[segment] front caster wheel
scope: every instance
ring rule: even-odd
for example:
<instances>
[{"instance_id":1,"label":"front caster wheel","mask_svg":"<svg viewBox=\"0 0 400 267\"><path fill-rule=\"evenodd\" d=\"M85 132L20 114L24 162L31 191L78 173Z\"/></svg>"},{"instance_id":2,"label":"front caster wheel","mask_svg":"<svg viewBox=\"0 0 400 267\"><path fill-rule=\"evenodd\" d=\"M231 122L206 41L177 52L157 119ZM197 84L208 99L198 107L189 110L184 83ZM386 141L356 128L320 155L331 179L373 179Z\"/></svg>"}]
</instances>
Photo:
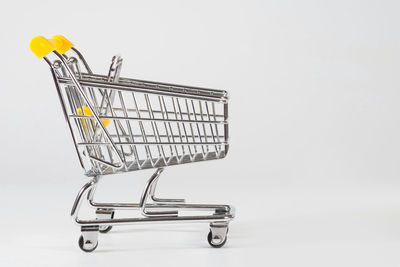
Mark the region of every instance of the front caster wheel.
<instances>
[{"instance_id":1,"label":"front caster wheel","mask_svg":"<svg viewBox=\"0 0 400 267\"><path fill-rule=\"evenodd\" d=\"M209 243L211 247L216 248L220 248L225 245L225 244L227 240L227 236L222 237L219 235L214 235L214 237L211 229L207 237L208 243Z\"/></svg>"},{"instance_id":2,"label":"front caster wheel","mask_svg":"<svg viewBox=\"0 0 400 267\"><path fill-rule=\"evenodd\" d=\"M97 247L98 246L98 242L97 239L94 245L91 240L87 240L85 241L83 236L81 235L78 242L80 248L85 252L90 252L94 251Z\"/></svg>"}]
</instances>

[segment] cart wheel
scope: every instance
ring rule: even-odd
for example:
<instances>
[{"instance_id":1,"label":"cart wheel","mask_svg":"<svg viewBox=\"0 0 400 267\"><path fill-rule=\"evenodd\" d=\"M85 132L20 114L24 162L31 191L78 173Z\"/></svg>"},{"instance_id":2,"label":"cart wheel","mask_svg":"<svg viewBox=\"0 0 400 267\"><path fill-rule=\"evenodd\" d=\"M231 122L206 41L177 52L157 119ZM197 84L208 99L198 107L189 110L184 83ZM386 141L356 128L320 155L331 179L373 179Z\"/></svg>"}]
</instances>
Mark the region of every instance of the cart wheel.
<instances>
[{"instance_id":1,"label":"cart wheel","mask_svg":"<svg viewBox=\"0 0 400 267\"><path fill-rule=\"evenodd\" d=\"M99 228L99 232L104 234L109 232L112 228L112 226L100 226ZM112 211L110 219L113 219L114 217L114 211Z\"/></svg>"},{"instance_id":2,"label":"cart wheel","mask_svg":"<svg viewBox=\"0 0 400 267\"><path fill-rule=\"evenodd\" d=\"M225 235L224 239L222 241L220 236L214 236L214 239L213 237L211 229L207 237L208 243L209 243L211 247L216 248L220 248L225 245L225 244L227 240L227 236Z\"/></svg>"},{"instance_id":3,"label":"cart wheel","mask_svg":"<svg viewBox=\"0 0 400 267\"><path fill-rule=\"evenodd\" d=\"M84 239L82 235L81 235L78 242L80 248L85 252L90 252L94 251L97 247L98 245L98 241L95 242L97 243L93 246L91 242L89 241L91 240L86 241L86 243L85 244Z\"/></svg>"}]
</instances>

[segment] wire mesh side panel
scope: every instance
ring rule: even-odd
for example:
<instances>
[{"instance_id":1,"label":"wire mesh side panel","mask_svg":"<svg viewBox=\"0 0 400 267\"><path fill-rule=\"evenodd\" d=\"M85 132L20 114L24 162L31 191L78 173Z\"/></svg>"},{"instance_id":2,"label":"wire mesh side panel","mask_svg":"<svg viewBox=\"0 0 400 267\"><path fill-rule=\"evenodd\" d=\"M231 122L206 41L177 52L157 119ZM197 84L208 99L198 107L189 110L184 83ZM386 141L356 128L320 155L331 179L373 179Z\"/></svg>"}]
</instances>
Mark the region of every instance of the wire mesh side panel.
<instances>
[{"instance_id":1,"label":"wire mesh side panel","mask_svg":"<svg viewBox=\"0 0 400 267\"><path fill-rule=\"evenodd\" d=\"M160 84L148 84L145 90L135 88L131 82L117 83L125 85L123 89L114 89L110 84L97 82L95 87L81 83L85 94L102 122L97 121L88 107L89 105L71 82L61 74L58 82L67 114L78 150L84 162L84 166L87 175L96 175L160 167L206 160L224 158L228 149L228 125L227 120L228 112L226 99L221 97L200 97L195 93L199 91L188 87L180 88L166 87L160 92ZM108 140L99 123L103 124L112 141ZM207 93L207 89L202 89L202 94ZM97 81L99 77L92 77ZM215 90L209 94L216 94Z\"/></svg>"}]
</instances>

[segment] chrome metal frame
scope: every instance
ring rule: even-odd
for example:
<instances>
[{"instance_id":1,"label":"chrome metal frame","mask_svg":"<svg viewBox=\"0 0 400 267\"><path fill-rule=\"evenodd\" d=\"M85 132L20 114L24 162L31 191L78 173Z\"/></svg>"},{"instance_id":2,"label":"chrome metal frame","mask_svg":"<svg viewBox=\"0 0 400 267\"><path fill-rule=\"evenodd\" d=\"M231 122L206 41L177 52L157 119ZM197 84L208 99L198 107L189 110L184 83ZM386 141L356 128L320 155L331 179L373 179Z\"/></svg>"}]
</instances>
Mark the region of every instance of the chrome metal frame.
<instances>
[{"instance_id":1,"label":"chrome metal frame","mask_svg":"<svg viewBox=\"0 0 400 267\"><path fill-rule=\"evenodd\" d=\"M151 177L145 186L141 197L139 203L100 203L94 202L94 194L100 177L94 177L82 187L77 196L71 211L71 216L76 224L82 226L109 226L133 224L148 223L156 223L193 222L226 223L234 218L234 208L228 205L186 204L184 199L166 199L154 201L154 192L158 178L163 169L159 168ZM84 198L85 198L90 206L96 209L115 210L139 210L144 217L131 218L109 219L82 220L78 218L79 210ZM213 211L212 215L190 216L178 216L178 212L183 210L188 211ZM149 197L153 199L153 203L148 202Z\"/></svg>"},{"instance_id":2,"label":"chrome metal frame","mask_svg":"<svg viewBox=\"0 0 400 267\"><path fill-rule=\"evenodd\" d=\"M114 226L147 223L202 222L210 223L210 233L208 239L211 246L219 247L225 244L229 221L235 217L234 207L227 205L187 204L184 199L156 198L155 193L158 180L165 167L179 164L224 158L228 151L228 98L227 91L133 79L120 77L122 58L118 56L113 57L107 76L94 74L83 56L76 48L72 48L75 56L62 55L54 51L56 60L52 61L47 57L43 58L49 64L66 121L72 136L79 161L87 176L93 178L80 189L72 208L71 216L76 224L81 226L82 235L78 241L82 250L89 252L94 250L98 243L98 232L107 232ZM104 175L145 169L153 168L157 169L145 185L138 203L101 203L94 200L96 189L100 180ZM79 219L79 210L85 198L88 205L96 210L97 218L89 220ZM114 218L115 210L138 210L142 216L125 218ZM198 211L201 215L180 215L185 211ZM156 109L151 103L151 97L158 99L159 105ZM138 96L143 96L145 107L139 107ZM129 106L126 94L132 94L133 104ZM141 132L134 132L133 123ZM106 121L113 125L107 127Z\"/></svg>"}]
</instances>

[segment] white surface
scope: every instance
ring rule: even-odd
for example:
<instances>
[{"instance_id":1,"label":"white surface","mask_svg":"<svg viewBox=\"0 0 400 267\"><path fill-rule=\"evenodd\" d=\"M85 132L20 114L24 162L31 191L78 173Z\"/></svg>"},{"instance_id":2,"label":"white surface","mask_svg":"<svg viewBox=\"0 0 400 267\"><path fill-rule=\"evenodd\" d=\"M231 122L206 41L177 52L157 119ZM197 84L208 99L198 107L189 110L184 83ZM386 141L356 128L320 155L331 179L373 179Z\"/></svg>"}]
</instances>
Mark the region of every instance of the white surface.
<instances>
[{"instance_id":1,"label":"white surface","mask_svg":"<svg viewBox=\"0 0 400 267\"><path fill-rule=\"evenodd\" d=\"M399 122L399 6L397 1L228 1L136 1L70 1L66 3L50 1L12 1L0 11L2 100L0 105L1 123L1 162L0 199L2 207L0 246L0 266L121 266L126 265L234 266L399 266L400 241ZM227 202L236 205L238 218L231 224L227 245L222 249L210 249L206 241L208 226L204 224L157 226L120 227L100 237L98 250L91 254L82 253L77 246L79 231L68 216L75 195L86 179L81 174L47 66L32 55L28 48L29 39L37 35L51 36L65 34L84 53L95 72L104 73L113 54L120 53L124 57L123 76L227 89L230 93L230 153L225 160L168 168L161 179L159 192L161 196L185 197L194 202ZM148 172L109 177L105 182L99 198L117 200L136 200Z\"/></svg>"}]
</instances>

